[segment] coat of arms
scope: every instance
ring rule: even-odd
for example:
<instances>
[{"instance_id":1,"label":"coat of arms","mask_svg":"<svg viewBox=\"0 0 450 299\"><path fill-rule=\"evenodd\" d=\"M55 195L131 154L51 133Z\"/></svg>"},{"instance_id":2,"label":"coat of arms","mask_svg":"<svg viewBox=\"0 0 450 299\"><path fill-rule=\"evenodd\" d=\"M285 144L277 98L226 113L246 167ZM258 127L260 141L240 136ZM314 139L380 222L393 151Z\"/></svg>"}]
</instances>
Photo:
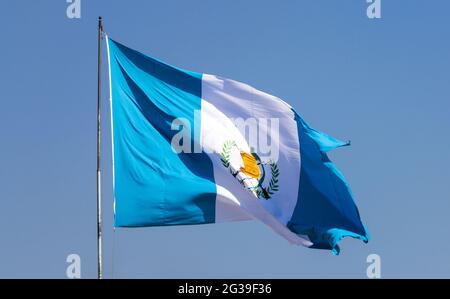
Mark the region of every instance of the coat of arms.
<instances>
[{"instance_id":1,"label":"coat of arms","mask_svg":"<svg viewBox=\"0 0 450 299\"><path fill-rule=\"evenodd\" d=\"M229 170L232 176L236 178L243 187L253 192L257 198L268 200L279 190L279 183L278 179L279 175L279 169L277 165L274 161L263 162L256 152L251 151L251 153L246 152L239 149L235 141L229 140L224 143L220 154L222 164ZM270 179L268 179L269 175L268 170L270 170ZM264 184L265 180L269 183Z\"/></svg>"}]
</instances>

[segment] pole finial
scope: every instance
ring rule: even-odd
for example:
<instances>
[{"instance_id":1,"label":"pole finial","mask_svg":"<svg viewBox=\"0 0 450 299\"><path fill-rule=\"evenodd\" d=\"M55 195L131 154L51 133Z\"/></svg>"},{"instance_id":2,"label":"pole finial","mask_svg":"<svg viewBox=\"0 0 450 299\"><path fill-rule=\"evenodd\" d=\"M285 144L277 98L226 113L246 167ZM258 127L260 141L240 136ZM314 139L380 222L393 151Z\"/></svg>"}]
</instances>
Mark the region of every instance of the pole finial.
<instances>
[{"instance_id":1,"label":"pole finial","mask_svg":"<svg viewBox=\"0 0 450 299\"><path fill-rule=\"evenodd\" d=\"M101 37L102 39L103 37L103 29L102 18L100 15L98 18L98 25Z\"/></svg>"}]
</instances>

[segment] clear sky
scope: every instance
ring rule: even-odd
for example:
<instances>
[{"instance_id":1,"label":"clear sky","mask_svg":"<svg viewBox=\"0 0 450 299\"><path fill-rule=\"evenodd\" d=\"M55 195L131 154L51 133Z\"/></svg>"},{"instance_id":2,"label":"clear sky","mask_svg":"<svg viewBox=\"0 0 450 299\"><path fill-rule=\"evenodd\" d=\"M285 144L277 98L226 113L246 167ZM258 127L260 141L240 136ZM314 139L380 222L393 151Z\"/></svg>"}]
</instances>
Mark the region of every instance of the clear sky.
<instances>
[{"instance_id":1,"label":"clear sky","mask_svg":"<svg viewBox=\"0 0 450 299\"><path fill-rule=\"evenodd\" d=\"M65 278L67 254L75 253L81 256L82 278L96 278L96 102L97 16L103 16L105 31L113 38L144 53L189 70L220 75L247 83L286 100L314 127L340 139L352 141L352 146L334 151L330 156L349 181L363 220L373 239L367 244L350 238L341 242L341 255L333 256L330 252L293 246L258 222L248 222L206 225L112 230L112 192L107 67L104 63L103 131L104 259L105 277L172 278L366 278L367 254L376 253L381 257L381 275L385 278L410 277L450 277L450 141L449 137L450 117L450 2L442 0L428 1L382 0L382 18L374 21L366 17L366 0L264 1L180 1L81 1L81 19L67 19L65 1L21 1L2 2L0 12L0 75L1 97L0 122L0 278Z\"/></svg>"}]
</instances>

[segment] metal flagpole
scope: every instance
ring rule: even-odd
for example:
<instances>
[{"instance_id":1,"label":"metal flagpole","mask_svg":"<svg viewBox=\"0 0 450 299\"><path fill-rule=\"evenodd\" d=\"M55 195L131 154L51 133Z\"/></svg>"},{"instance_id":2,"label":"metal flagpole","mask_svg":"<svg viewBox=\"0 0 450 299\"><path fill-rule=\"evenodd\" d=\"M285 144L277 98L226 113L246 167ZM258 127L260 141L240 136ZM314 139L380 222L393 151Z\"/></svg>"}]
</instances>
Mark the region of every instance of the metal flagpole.
<instances>
[{"instance_id":1,"label":"metal flagpole","mask_svg":"<svg viewBox=\"0 0 450 299\"><path fill-rule=\"evenodd\" d=\"M100 158L100 149L101 127L101 41L103 29L102 24L102 19L100 16L98 19L98 83L97 106L97 237L98 259L98 279L102 279L102 225L101 202L101 181Z\"/></svg>"}]
</instances>

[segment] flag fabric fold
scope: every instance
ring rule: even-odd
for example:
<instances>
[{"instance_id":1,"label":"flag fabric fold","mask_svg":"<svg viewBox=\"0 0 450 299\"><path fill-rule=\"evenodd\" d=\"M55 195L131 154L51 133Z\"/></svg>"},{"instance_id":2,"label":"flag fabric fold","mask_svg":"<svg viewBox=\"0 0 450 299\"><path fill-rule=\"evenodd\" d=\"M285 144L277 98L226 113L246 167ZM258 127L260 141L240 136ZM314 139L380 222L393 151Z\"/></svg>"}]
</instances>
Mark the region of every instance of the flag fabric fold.
<instances>
[{"instance_id":1,"label":"flag fabric fold","mask_svg":"<svg viewBox=\"0 0 450 299\"><path fill-rule=\"evenodd\" d=\"M339 253L338 241L347 236L368 241L368 234L362 223L347 182L327 156L326 152L349 144L312 129L289 104L276 97L258 90L246 84L217 76L187 71L167 64L129 48L107 37L109 67L113 148L113 171L116 227L132 227L199 224L256 219L262 222L290 242L313 248L330 249L335 255Z\"/></svg>"}]
</instances>

